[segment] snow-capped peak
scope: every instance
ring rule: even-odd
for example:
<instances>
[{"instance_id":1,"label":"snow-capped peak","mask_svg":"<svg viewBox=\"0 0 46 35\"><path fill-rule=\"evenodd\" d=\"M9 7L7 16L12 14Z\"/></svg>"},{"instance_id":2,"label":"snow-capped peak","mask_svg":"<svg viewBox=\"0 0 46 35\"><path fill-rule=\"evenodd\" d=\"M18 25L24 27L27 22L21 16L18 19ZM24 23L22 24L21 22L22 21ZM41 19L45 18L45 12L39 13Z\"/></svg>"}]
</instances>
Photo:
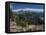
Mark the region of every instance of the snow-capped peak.
<instances>
[{"instance_id":1,"label":"snow-capped peak","mask_svg":"<svg viewBox=\"0 0 46 35\"><path fill-rule=\"evenodd\" d=\"M21 11L30 11L39 12L43 12L43 9L39 9L29 8L25 8L21 9L17 9L15 11L15 9L11 11L16 12L23 10Z\"/></svg>"}]
</instances>

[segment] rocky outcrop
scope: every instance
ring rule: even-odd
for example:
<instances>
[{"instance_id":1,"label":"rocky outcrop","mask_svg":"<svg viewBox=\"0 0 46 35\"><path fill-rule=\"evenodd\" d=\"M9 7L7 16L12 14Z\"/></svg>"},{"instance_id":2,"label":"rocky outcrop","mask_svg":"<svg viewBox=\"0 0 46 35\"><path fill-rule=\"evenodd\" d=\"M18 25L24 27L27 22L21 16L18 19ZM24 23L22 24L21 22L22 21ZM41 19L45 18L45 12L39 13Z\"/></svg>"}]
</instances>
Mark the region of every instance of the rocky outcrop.
<instances>
[{"instance_id":1,"label":"rocky outcrop","mask_svg":"<svg viewBox=\"0 0 46 35\"><path fill-rule=\"evenodd\" d=\"M43 25L29 25L26 27L17 26L15 22L10 22L10 32L18 32L25 31L23 32L30 31L39 31L39 30L43 31L44 30Z\"/></svg>"}]
</instances>

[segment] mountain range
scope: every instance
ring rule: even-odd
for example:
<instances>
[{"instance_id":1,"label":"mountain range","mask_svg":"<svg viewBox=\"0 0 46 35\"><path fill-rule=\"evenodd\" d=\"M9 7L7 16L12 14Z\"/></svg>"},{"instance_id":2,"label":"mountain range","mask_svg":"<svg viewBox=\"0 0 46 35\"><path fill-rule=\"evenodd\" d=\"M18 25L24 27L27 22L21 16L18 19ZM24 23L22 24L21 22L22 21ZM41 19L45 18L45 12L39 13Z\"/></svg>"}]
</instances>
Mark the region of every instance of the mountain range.
<instances>
[{"instance_id":1,"label":"mountain range","mask_svg":"<svg viewBox=\"0 0 46 35\"><path fill-rule=\"evenodd\" d=\"M14 13L19 14L23 14L24 15L26 13L31 13L29 14L33 13L35 15L39 16L43 16L43 10L41 9L36 9L24 8L26 9L21 9L13 10Z\"/></svg>"}]
</instances>

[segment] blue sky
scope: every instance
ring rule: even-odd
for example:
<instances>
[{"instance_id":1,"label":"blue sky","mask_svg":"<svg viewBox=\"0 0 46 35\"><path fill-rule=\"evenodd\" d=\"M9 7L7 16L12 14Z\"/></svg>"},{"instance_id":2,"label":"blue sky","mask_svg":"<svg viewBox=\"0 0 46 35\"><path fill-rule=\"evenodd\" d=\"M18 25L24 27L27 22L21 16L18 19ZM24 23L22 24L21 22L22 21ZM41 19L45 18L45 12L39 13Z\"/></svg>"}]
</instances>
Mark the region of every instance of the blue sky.
<instances>
[{"instance_id":1,"label":"blue sky","mask_svg":"<svg viewBox=\"0 0 46 35\"><path fill-rule=\"evenodd\" d=\"M10 9L14 10L21 9L28 8L40 10L43 10L43 5L39 5L29 4L20 4L14 3L10 3Z\"/></svg>"}]
</instances>

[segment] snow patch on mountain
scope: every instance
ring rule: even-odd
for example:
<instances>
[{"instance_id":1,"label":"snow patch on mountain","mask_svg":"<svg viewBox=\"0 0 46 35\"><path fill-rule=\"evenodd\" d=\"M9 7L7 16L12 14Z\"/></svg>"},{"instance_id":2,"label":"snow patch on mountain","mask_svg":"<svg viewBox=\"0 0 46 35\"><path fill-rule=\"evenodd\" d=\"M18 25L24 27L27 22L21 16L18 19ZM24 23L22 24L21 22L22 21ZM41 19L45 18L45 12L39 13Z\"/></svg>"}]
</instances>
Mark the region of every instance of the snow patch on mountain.
<instances>
[{"instance_id":1,"label":"snow patch on mountain","mask_svg":"<svg viewBox=\"0 0 46 35\"><path fill-rule=\"evenodd\" d=\"M39 9L29 8L25 8L21 9L18 9L14 10L16 9L12 10L13 12L24 11L28 11L32 12L30 11L39 12L43 12L43 9Z\"/></svg>"}]
</instances>

